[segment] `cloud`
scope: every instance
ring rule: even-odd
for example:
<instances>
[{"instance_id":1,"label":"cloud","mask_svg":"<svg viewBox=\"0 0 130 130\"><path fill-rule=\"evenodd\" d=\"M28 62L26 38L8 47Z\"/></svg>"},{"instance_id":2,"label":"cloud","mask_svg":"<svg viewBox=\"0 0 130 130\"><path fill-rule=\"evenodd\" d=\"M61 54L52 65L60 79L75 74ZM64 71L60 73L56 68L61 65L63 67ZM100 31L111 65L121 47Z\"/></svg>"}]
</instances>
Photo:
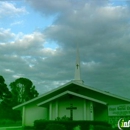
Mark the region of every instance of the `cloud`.
<instances>
[{"instance_id":1,"label":"cloud","mask_svg":"<svg viewBox=\"0 0 130 130\"><path fill-rule=\"evenodd\" d=\"M26 0L27 2L37 10L40 11L45 12L45 14L49 15L47 14L51 14L60 13L66 11L68 9L70 9L71 4L70 6L70 1L68 0L58 0L52 1L52 0L48 2L47 0L40 0L37 2L36 0L30 1L31 0Z\"/></svg>"},{"instance_id":2,"label":"cloud","mask_svg":"<svg viewBox=\"0 0 130 130\"><path fill-rule=\"evenodd\" d=\"M25 8L24 7L18 8L16 8L14 4L7 2L1 2L0 0L0 8L1 6L0 11L0 18L4 17L8 17L6 16L11 17L16 16L20 16L20 14L26 14L27 12Z\"/></svg>"},{"instance_id":3,"label":"cloud","mask_svg":"<svg viewBox=\"0 0 130 130\"><path fill-rule=\"evenodd\" d=\"M15 35L12 40L3 37L3 42L4 43L0 44L0 57L1 65L0 67L1 73L5 78L8 77L6 81L8 84L13 81L17 78L21 77L25 77L30 79L36 83L36 86L40 84L44 81L42 79L43 77L45 81L48 78L52 79L52 82L54 77L55 76L52 76L47 73L52 73L54 72L50 70L49 64L53 63L53 61L57 55L60 55L57 53L60 53L60 49L56 48L53 49L48 47L44 47L45 41L45 37L43 33L41 32L37 32L37 31L30 34L13 34ZM3 35L5 35L7 31L3 29ZM10 31L7 32L11 35L13 33ZM59 82L61 81L56 81Z\"/></svg>"},{"instance_id":4,"label":"cloud","mask_svg":"<svg viewBox=\"0 0 130 130\"><path fill-rule=\"evenodd\" d=\"M93 5L95 9L96 6L103 6L107 4L108 4L109 1L107 0L100 1L94 0L80 0L82 1L76 0L54 0L56 1L50 0L51 1L45 0L39 0L37 3L37 0L29 1L31 0L26 0L26 2L28 2L32 7L38 11L39 11L46 15L59 14L69 13L70 11L77 10L82 10L82 6L83 8L86 3L87 3L91 5L92 7Z\"/></svg>"},{"instance_id":5,"label":"cloud","mask_svg":"<svg viewBox=\"0 0 130 130\"><path fill-rule=\"evenodd\" d=\"M12 23L11 22L11 26L19 25L24 23L24 21L22 20L20 21L16 21Z\"/></svg>"},{"instance_id":6,"label":"cloud","mask_svg":"<svg viewBox=\"0 0 130 130\"><path fill-rule=\"evenodd\" d=\"M100 89L124 96L122 93L122 86L126 92L125 96L128 97L130 88L129 89L130 83L129 77L130 77L129 69L130 64L129 57L130 53L129 49L130 47L129 40L130 42L129 12L130 14L128 7L123 5L114 5L106 0L98 2L95 0L84 0L80 1L70 0L62 0L62 2L58 0L55 1L39 0L39 2L35 0L31 1L26 0L34 9L45 15L53 15L57 14L57 17L53 23L44 30L35 31L29 34L25 34L20 32L16 35L12 30L1 28L0 31L0 55L1 67L0 65L1 74L4 76L8 83L14 80L19 77L25 77L31 79L36 86L40 93L47 91L73 79L74 77L75 64L76 54L76 44L79 44L81 64L81 76L85 83L96 88ZM21 12L16 10L19 9L12 5L15 9L15 15L21 13L24 8L20 8ZM55 47L51 47L51 43L55 43Z\"/></svg>"},{"instance_id":7,"label":"cloud","mask_svg":"<svg viewBox=\"0 0 130 130\"><path fill-rule=\"evenodd\" d=\"M10 31L10 29L8 29L0 28L0 43L7 42L9 40L10 40L15 37L15 34Z\"/></svg>"},{"instance_id":8,"label":"cloud","mask_svg":"<svg viewBox=\"0 0 130 130\"><path fill-rule=\"evenodd\" d=\"M40 46L41 48L42 46L43 41L44 43L44 38L42 34L43 33L37 32L32 33L34 34L29 34L25 35L20 39L18 39L15 41L11 43L11 46L18 48L29 49L31 48L31 46L35 47L35 49Z\"/></svg>"},{"instance_id":9,"label":"cloud","mask_svg":"<svg viewBox=\"0 0 130 130\"><path fill-rule=\"evenodd\" d=\"M129 59L130 52L129 49L130 47L129 42L130 38L129 23L129 10L127 6L123 5L115 5L106 0L107 1L100 1L100 5L97 1L79 1L81 2L75 1L64 1L60 2L58 1L49 1L43 0L39 2L33 1L28 1L33 8L45 15L50 15L58 13L57 18L51 26L50 26L43 32L47 39L51 40L57 43L61 51L55 55L48 58L44 60L42 64L46 64L50 66L43 66L48 73L47 74L45 70L45 75L39 76L43 78L46 74L46 79L55 80L65 80L72 79L74 71L73 67L75 62L75 51L76 43L78 43L80 47L81 62L82 70L82 78L85 82L85 83L98 88L109 91L113 93L121 94L121 90L122 86L126 89L128 89L130 85L129 79L130 75L129 73L130 69L129 68L130 64ZM48 75L53 72L56 75ZM53 65L51 70L48 68ZM65 3L61 5L61 2ZM119 91L116 90L119 88Z\"/></svg>"},{"instance_id":10,"label":"cloud","mask_svg":"<svg viewBox=\"0 0 130 130\"><path fill-rule=\"evenodd\" d=\"M102 44L107 47L108 43L110 46L110 41L112 40L116 40L116 38L122 36L123 33L128 32L129 22L127 8L121 7L113 7L109 6L105 7L99 7L94 10L92 9L91 5L87 4L79 11L74 11L69 14L60 16L50 28L47 28L45 33L48 37L57 41L60 43L67 43L72 44L72 40L74 43L78 42L82 44L82 45L86 45L87 44L91 46L94 45L94 46L98 44L98 45ZM110 39L106 42L105 43L105 39ZM104 44L103 42L104 40Z\"/></svg>"}]
</instances>

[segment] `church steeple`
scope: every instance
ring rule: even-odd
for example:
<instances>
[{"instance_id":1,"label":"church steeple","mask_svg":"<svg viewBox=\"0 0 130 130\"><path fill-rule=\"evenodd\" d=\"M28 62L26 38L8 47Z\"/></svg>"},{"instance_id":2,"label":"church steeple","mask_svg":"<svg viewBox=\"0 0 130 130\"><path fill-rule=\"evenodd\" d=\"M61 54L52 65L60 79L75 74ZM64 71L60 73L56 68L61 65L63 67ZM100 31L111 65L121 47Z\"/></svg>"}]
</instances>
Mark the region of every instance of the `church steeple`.
<instances>
[{"instance_id":1,"label":"church steeple","mask_svg":"<svg viewBox=\"0 0 130 130\"><path fill-rule=\"evenodd\" d=\"M75 70L75 74L74 81L81 83L83 83L83 80L81 80L80 71L80 63L79 50L78 43L77 45L76 58Z\"/></svg>"}]
</instances>

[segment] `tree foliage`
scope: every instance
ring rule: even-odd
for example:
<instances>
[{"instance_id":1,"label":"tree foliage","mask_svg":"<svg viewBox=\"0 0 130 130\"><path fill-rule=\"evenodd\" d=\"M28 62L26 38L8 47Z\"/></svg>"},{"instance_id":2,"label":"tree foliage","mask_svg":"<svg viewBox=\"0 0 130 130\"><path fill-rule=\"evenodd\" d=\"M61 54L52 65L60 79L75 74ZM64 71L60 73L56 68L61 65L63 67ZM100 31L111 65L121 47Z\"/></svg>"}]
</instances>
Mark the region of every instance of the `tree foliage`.
<instances>
[{"instance_id":1,"label":"tree foliage","mask_svg":"<svg viewBox=\"0 0 130 130\"><path fill-rule=\"evenodd\" d=\"M11 96L11 94L6 84L5 85L5 80L2 75L1 77L0 75L0 99L2 100L6 98Z\"/></svg>"},{"instance_id":2,"label":"tree foliage","mask_svg":"<svg viewBox=\"0 0 130 130\"><path fill-rule=\"evenodd\" d=\"M20 120L21 120L21 112L18 110L14 110L11 108L19 104L29 100L38 96L38 93L33 84L31 80L25 78L21 78L17 79L13 82L10 83L10 90L7 86L5 82L5 79L0 74L0 120L7 119L15 121Z\"/></svg>"},{"instance_id":3,"label":"tree foliage","mask_svg":"<svg viewBox=\"0 0 130 130\"><path fill-rule=\"evenodd\" d=\"M12 96L11 93L8 88L5 82L5 78L4 80L3 76L0 76L0 93L1 105L3 105L5 107L11 107L11 100Z\"/></svg>"},{"instance_id":4,"label":"tree foliage","mask_svg":"<svg viewBox=\"0 0 130 130\"><path fill-rule=\"evenodd\" d=\"M7 86L5 82L5 78L4 80L3 76L0 76L0 100L1 98L0 107L0 119L20 119L20 112L13 110L12 109L12 95ZM17 113L17 117L16 115Z\"/></svg>"},{"instance_id":5,"label":"tree foliage","mask_svg":"<svg viewBox=\"0 0 130 130\"><path fill-rule=\"evenodd\" d=\"M21 78L17 79L13 82L10 83L10 86L13 99L12 99L14 103L14 105L17 105L24 102L29 100L38 96L38 94L37 90L36 90L34 85L33 85L32 81L26 78Z\"/></svg>"}]
</instances>

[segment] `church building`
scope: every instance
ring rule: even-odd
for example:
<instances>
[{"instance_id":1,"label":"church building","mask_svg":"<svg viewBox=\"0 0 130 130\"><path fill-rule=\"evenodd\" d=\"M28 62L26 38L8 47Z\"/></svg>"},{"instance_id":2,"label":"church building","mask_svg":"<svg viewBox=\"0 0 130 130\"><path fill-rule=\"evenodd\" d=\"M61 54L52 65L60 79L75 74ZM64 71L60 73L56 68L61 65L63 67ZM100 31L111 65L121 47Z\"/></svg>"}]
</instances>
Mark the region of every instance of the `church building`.
<instances>
[{"instance_id":1,"label":"church building","mask_svg":"<svg viewBox=\"0 0 130 130\"><path fill-rule=\"evenodd\" d=\"M108 112L108 106L123 104L130 104L130 100L116 95L111 94L111 93L99 90L88 86L84 84L80 77L80 66L79 53L77 49L77 56L75 68L75 76L74 80L71 81L48 92L45 93L33 99L14 107L13 109L22 110L22 125L25 126L33 126L34 121L37 120L43 119L48 120L54 120L59 117L60 118L64 117L64 116L68 117L72 120L81 120L102 121L109 121L110 118Z\"/></svg>"}]
</instances>

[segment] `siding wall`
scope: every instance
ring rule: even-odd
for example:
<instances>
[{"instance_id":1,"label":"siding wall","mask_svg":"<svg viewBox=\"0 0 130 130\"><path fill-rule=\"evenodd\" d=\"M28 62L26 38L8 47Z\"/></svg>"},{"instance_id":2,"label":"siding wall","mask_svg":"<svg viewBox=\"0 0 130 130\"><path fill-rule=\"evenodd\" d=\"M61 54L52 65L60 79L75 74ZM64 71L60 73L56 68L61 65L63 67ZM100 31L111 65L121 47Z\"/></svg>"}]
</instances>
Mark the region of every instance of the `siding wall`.
<instances>
[{"instance_id":1,"label":"siding wall","mask_svg":"<svg viewBox=\"0 0 130 130\"><path fill-rule=\"evenodd\" d=\"M66 97L65 97L63 98L62 98L58 100L53 101L49 104L51 104L50 107L51 113L50 111L51 115L49 116L50 118L48 119L53 120L54 120L58 117L62 118L64 116L70 117L70 110L68 110L65 108L70 107L70 104L73 104L74 107L78 107L77 108L76 110L73 110L73 120L92 120L94 119L93 112L93 102L77 97L72 97L74 98L70 99Z\"/></svg>"},{"instance_id":2,"label":"siding wall","mask_svg":"<svg viewBox=\"0 0 130 130\"><path fill-rule=\"evenodd\" d=\"M26 107L22 109L24 109L23 121L21 122L23 122L23 126L33 126L34 125L34 121L36 120L43 119L48 119L48 110L45 108L35 106L37 105L32 104L31 105L25 106Z\"/></svg>"}]
</instances>

